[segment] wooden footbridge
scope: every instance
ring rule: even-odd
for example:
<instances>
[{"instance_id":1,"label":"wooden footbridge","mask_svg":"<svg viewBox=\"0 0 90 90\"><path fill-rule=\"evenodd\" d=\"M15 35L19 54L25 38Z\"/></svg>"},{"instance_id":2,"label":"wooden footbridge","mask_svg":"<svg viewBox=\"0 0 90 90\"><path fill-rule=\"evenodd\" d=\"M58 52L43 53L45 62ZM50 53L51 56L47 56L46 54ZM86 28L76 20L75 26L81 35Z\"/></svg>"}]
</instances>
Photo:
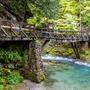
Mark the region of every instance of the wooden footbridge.
<instances>
[{"instance_id":1,"label":"wooden footbridge","mask_svg":"<svg viewBox=\"0 0 90 90\"><path fill-rule=\"evenodd\" d=\"M77 58L81 57L79 56L76 44L75 44L72 42L85 41L85 42L89 41L90 37L90 31L82 31L84 32L78 31L66 31L56 30L46 29L36 30L34 27L26 25L23 24L23 25L19 23L15 23L15 25L12 21L6 20L2 20L1 18L0 23L0 39L1 43L3 41L26 41L30 42L28 44L28 51L29 67L31 68L27 70L30 71L30 77L31 77L30 79L36 82L39 82L43 80L44 78L42 63L41 59L42 43L43 45L42 41L46 40L50 41L48 40L54 40L58 42L70 42L72 47L76 47L74 48L73 49L75 53ZM45 42L44 43L45 45Z\"/></svg>"},{"instance_id":2,"label":"wooden footbridge","mask_svg":"<svg viewBox=\"0 0 90 90\"><path fill-rule=\"evenodd\" d=\"M12 40L10 41L15 40L26 40L28 41L34 39L42 39L44 38L48 40L52 39L53 40L57 40L58 42L62 41L63 42L67 41L69 42L84 41L89 41L90 33L90 31L82 31L84 32L78 31L72 31L74 30L69 31L63 30L64 31L58 30L54 30L46 29L44 28L40 30L36 30L35 27L25 26L22 24L15 24L8 20L0 20L0 38L1 42L3 40L7 40L5 41Z\"/></svg>"}]
</instances>

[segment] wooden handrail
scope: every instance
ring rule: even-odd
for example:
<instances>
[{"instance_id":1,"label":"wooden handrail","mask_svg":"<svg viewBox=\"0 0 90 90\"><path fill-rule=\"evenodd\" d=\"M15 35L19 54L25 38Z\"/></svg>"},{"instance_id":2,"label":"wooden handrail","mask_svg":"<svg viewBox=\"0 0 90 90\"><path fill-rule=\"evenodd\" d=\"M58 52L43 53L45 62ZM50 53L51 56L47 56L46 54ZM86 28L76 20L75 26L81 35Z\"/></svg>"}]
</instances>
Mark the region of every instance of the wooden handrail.
<instances>
[{"instance_id":1,"label":"wooden handrail","mask_svg":"<svg viewBox=\"0 0 90 90\"><path fill-rule=\"evenodd\" d=\"M53 30L51 31L44 28L41 29L43 30L36 30L36 29L31 27L27 27L23 26L23 22L22 25L18 23L17 24L16 22L17 26L14 26L12 21L8 20L1 20L0 18L0 30L2 30L6 36L7 37L13 37L13 33L17 39L19 37L23 38L27 38L27 40L30 38L38 38L36 39L41 38L52 39L67 40L72 40L72 41L76 40L80 41L83 40L81 41L85 40L89 40L90 31L81 31L67 30ZM4 22L6 22L6 26L5 23L3 25L3 21ZM0 34L1 36L1 32ZM4 36L3 38L5 38ZM23 36L25 37L22 37Z\"/></svg>"}]
</instances>

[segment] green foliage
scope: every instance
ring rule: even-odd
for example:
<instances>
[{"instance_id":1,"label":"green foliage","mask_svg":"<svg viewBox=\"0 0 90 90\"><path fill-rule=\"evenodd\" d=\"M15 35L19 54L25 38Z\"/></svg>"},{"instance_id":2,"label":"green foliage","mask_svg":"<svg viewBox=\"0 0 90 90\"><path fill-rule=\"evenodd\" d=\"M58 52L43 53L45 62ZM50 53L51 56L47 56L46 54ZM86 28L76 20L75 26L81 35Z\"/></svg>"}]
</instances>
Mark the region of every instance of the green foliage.
<instances>
[{"instance_id":1,"label":"green foliage","mask_svg":"<svg viewBox=\"0 0 90 90\"><path fill-rule=\"evenodd\" d=\"M36 16L35 16L31 18L27 19L27 23L31 25L33 25L37 28L39 29L44 27L46 23L47 24L48 23L48 19L44 17L43 17L40 15Z\"/></svg>"},{"instance_id":2,"label":"green foliage","mask_svg":"<svg viewBox=\"0 0 90 90\"><path fill-rule=\"evenodd\" d=\"M89 14L90 8L90 1L88 0L79 0L81 1L73 0L60 0L60 18L54 21L55 23L55 29L66 30L80 30L80 24L82 25L82 29L84 25L85 27L86 28L90 28L90 12Z\"/></svg>"},{"instance_id":3,"label":"green foliage","mask_svg":"<svg viewBox=\"0 0 90 90\"><path fill-rule=\"evenodd\" d=\"M0 77L0 85L2 85L6 83L6 80L4 78Z\"/></svg>"},{"instance_id":4,"label":"green foliage","mask_svg":"<svg viewBox=\"0 0 90 90\"><path fill-rule=\"evenodd\" d=\"M14 63L18 62L19 63L24 63L28 60L25 60L25 56L23 51L23 55L20 55L22 54L15 50L12 50L0 48L0 61L6 63Z\"/></svg>"},{"instance_id":5,"label":"green foliage","mask_svg":"<svg viewBox=\"0 0 90 90\"><path fill-rule=\"evenodd\" d=\"M60 7L60 15L59 19L55 20L55 29L66 30L78 30L78 24L79 16L78 18L79 10L80 12L78 5L79 7L79 2L78 2L75 0L61 0L59 1Z\"/></svg>"},{"instance_id":6,"label":"green foliage","mask_svg":"<svg viewBox=\"0 0 90 90\"><path fill-rule=\"evenodd\" d=\"M72 56L73 52L72 48L68 47L70 45L67 44L63 44L65 45L57 46L52 47L52 45L50 48L50 46L46 48L45 47L43 52L45 53L43 54L47 54L47 53L52 55L56 55L67 56Z\"/></svg>"},{"instance_id":7,"label":"green foliage","mask_svg":"<svg viewBox=\"0 0 90 90\"><path fill-rule=\"evenodd\" d=\"M40 15L50 18L57 18L58 17L59 5L59 0L33 0L35 1L31 0L5 0L2 2L6 3L10 8L11 6L12 11L20 17L23 19L21 20L25 20L24 21L30 17L32 17L36 15Z\"/></svg>"},{"instance_id":8,"label":"green foliage","mask_svg":"<svg viewBox=\"0 0 90 90\"><path fill-rule=\"evenodd\" d=\"M34 73L31 69L28 73L28 75L32 81L39 83L44 80L45 80L45 77L44 72L40 71L34 71ZM37 78L36 76L37 74Z\"/></svg>"},{"instance_id":9,"label":"green foliage","mask_svg":"<svg viewBox=\"0 0 90 90\"><path fill-rule=\"evenodd\" d=\"M0 61L1 65L0 70L0 85L2 85L2 86L2 87L1 86L0 88L0 89L0 90L2 90L4 89L1 89L2 88L7 86L5 86L3 85L5 85L9 86L7 85L16 85L22 82L23 78L20 74L19 71L20 68L27 64L27 59L26 55L24 51L24 47L23 50L21 46L20 48L18 45L18 47L14 45L14 46L11 45L10 47L6 48L0 48ZM17 68L18 71L16 71Z\"/></svg>"},{"instance_id":10,"label":"green foliage","mask_svg":"<svg viewBox=\"0 0 90 90\"><path fill-rule=\"evenodd\" d=\"M13 69L13 71L9 69L4 68L0 68L0 85L4 85L9 84L15 85L21 83L23 79L23 78L18 71L14 71Z\"/></svg>"},{"instance_id":11,"label":"green foliage","mask_svg":"<svg viewBox=\"0 0 90 90\"><path fill-rule=\"evenodd\" d=\"M23 67L27 64L27 57L25 51L24 53L24 48L22 47L17 46L13 45L9 46L11 47L5 48L0 48L0 65L1 63L0 72L0 86L1 84L0 90L5 90L3 89L7 90L5 89L8 88L10 88L9 85L14 86L12 85L17 85L23 81L23 78L20 74L20 73L19 69ZM4 87L4 89L2 88ZM7 89L8 90L10 89Z\"/></svg>"},{"instance_id":12,"label":"green foliage","mask_svg":"<svg viewBox=\"0 0 90 90\"><path fill-rule=\"evenodd\" d=\"M89 14L90 8L90 1L88 0L78 0L80 1L76 0L4 0L5 3L10 6L13 12L21 17L24 22L25 20L28 24L33 25L34 25L38 28L42 28L46 23L49 23L44 20L44 17L49 19L48 20L48 21L52 19L55 24L55 29L66 30L79 30L80 28L80 24L84 25L85 27L90 28L90 12ZM3 10L2 7L1 9Z\"/></svg>"},{"instance_id":13,"label":"green foliage","mask_svg":"<svg viewBox=\"0 0 90 90\"><path fill-rule=\"evenodd\" d=\"M89 29L90 27L90 1L88 0L84 0L80 3L82 3L82 7L81 14L82 24Z\"/></svg>"},{"instance_id":14,"label":"green foliage","mask_svg":"<svg viewBox=\"0 0 90 90\"><path fill-rule=\"evenodd\" d=\"M89 48L85 50L81 50L80 54L81 56L82 61L83 60L87 60L85 61L90 62L90 48ZM85 48L85 47L84 46L84 48Z\"/></svg>"},{"instance_id":15,"label":"green foliage","mask_svg":"<svg viewBox=\"0 0 90 90\"><path fill-rule=\"evenodd\" d=\"M0 90L4 90L4 86L2 85L0 85Z\"/></svg>"},{"instance_id":16,"label":"green foliage","mask_svg":"<svg viewBox=\"0 0 90 90\"><path fill-rule=\"evenodd\" d=\"M59 13L58 14L59 10L59 0L37 0L33 1L30 0L29 4L28 2L28 5L31 10L34 16L35 15L41 15L45 17L52 18L57 18Z\"/></svg>"},{"instance_id":17,"label":"green foliage","mask_svg":"<svg viewBox=\"0 0 90 90\"><path fill-rule=\"evenodd\" d=\"M21 74L18 72L12 72L7 76L7 80L6 78L8 84L14 85L17 84L21 83L23 81L23 77L19 75Z\"/></svg>"},{"instance_id":18,"label":"green foliage","mask_svg":"<svg viewBox=\"0 0 90 90\"><path fill-rule=\"evenodd\" d=\"M11 70L10 72L10 69L2 68L1 66L0 71L0 77L6 76L10 74Z\"/></svg>"}]
</instances>

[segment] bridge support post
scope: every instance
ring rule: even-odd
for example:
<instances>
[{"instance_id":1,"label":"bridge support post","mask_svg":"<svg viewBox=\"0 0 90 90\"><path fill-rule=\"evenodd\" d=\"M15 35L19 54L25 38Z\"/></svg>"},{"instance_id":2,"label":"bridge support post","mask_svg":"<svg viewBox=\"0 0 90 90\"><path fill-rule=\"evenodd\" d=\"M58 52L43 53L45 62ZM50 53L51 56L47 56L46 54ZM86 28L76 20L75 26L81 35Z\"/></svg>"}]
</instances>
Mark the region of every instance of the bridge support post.
<instances>
[{"instance_id":1,"label":"bridge support post","mask_svg":"<svg viewBox=\"0 0 90 90\"><path fill-rule=\"evenodd\" d=\"M74 52L76 58L80 59L80 55L78 49L76 42L71 42L71 47L73 48L73 52Z\"/></svg>"},{"instance_id":2,"label":"bridge support post","mask_svg":"<svg viewBox=\"0 0 90 90\"><path fill-rule=\"evenodd\" d=\"M34 40L33 38L33 40L29 42L29 68L30 66L29 75L31 80L38 83L44 80L45 78L43 67L43 63L41 59L41 44L39 40Z\"/></svg>"}]
</instances>

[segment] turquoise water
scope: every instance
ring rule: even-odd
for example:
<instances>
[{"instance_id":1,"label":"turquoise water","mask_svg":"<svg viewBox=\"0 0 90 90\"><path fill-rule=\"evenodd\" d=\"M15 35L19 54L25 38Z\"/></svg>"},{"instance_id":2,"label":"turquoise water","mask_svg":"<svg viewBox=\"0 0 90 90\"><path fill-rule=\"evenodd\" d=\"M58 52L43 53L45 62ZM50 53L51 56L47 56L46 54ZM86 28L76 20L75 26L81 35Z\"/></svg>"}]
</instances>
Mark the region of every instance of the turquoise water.
<instances>
[{"instance_id":1,"label":"turquoise water","mask_svg":"<svg viewBox=\"0 0 90 90\"><path fill-rule=\"evenodd\" d=\"M83 66L81 65L75 64L71 62L65 63L63 62L59 64L55 64L47 66L47 70L46 68L47 74L47 79L45 84L46 90L90 90L90 67Z\"/></svg>"}]
</instances>

